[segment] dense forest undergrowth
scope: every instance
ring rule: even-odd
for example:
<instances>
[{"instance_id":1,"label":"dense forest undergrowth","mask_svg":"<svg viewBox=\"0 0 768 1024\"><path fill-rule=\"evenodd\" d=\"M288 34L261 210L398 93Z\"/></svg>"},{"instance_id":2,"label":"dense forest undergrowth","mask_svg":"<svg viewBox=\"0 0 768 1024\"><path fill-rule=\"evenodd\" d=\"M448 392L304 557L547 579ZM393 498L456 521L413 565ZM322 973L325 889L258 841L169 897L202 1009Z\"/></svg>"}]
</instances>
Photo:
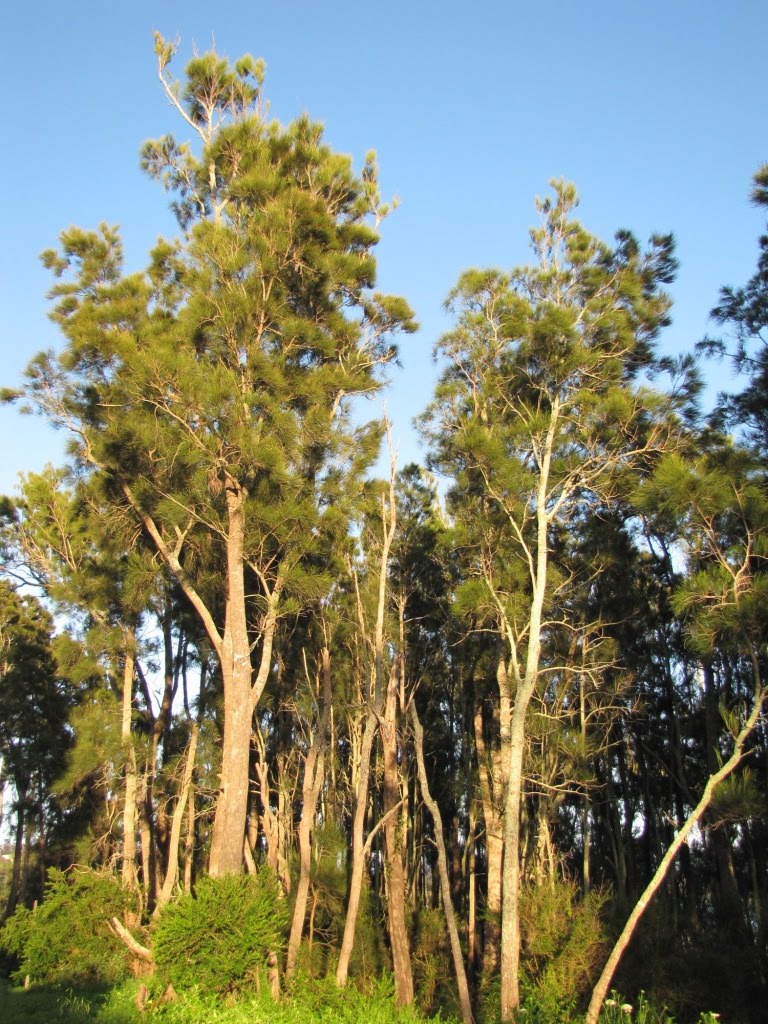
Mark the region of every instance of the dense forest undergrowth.
<instances>
[{"instance_id":1,"label":"dense forest undergrowth","mask_svg":"<svg viewBox=\"0 0 768 1024\"><path fill-rule=\"evenodd\" d=\"M145 143L141 166L170 192L180 234L157 242L144 271L127 274L117 230L69 228L42 258L54 277L51 314L64 343L31 362L23 385L2 395L69 432L68 464L24 477L18 495L2 499L0 607L0 774L12 838L2 863L3 1020L410 1021L685 1024L756 1024L764 1018L768 923L765 687L767 626L768 235L761 237L756 275L742 288L724 288L712 314L722 333L679 359L659 354L676 266L672 236L595 238L575 219L575 188L558 180L537 207L530 266L465 271L447 298L453 326L435 345L442 375L418 426L427 446L427 467L395 465L383 480L371 472L388 433L385 421L360 422L358 398L377 394L414 319L405 299L376 293L374 251L388 208L379 194L375 153L358 175L306 116L285 127L266 118L261 61L197 55L179 83L169 73L175 47L156 37L159 79L192 142L168 136ZM742 389L701 409L701 359L731 359ZM768 206L768 167L755 174L753 200Z\"/></svg>"}]
</instances>

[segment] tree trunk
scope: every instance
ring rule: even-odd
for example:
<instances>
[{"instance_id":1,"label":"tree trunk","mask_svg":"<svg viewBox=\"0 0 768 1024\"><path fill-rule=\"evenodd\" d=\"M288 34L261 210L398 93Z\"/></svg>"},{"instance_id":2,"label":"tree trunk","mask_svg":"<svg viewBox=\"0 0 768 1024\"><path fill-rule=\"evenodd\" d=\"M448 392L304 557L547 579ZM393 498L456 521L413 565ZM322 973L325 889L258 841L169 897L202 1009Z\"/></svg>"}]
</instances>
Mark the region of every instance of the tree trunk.
<instances>
[{"instance_id":1,"label":"tree trunk","mask_svg":"<svg viewBox=\"0 0 768 1024\"><path fill-rule=\"evenodd\" d=\"M719 886L717 909L721 926L734 929L739 932L744 932L743 912L734 869L731 844L725 828L714 828L709 832L714 850ZM720 721L719 702L720 697L711 660L706 658L702 660L702 675L704 686L704 715L705 725L707 770L711 775L717 770L719 743L719 725Z\"/></svg>"},{"instance_id":2,"label":"tree trunk","mask_svg":"<svg viewBox=\"0 0 768 1024\"><path fill-rule=\"evenodd\" d=\"M523 790L523 763L525 747L525 730L526 712L533 686L528 686L528 692L519 690L511 725L509 764L509 776L505 806L502 917L501 970L501 1021L514 1021L519 1006L519 965L521 938L520 925L520 814Z\"/></svg>"},{"instance_id":3,"label":"tree trunk","mask_svg":"<svg viewBox=\"0 0 768 1024\"><path fill-rule=\"evenodd\" d=\"M501 1022L515 1021L519 1007L520 915L520 818L523 796L523 764L525 749L527 711L537 683L541 649L542 618L548 578L548 538L549 516L547 504L553 444L559 412L559 401L554 398L547 435L541 446L540 467L536 499L536 533L535 566L532 557L530 565L532 592L527 634L527 646L524 675L517 661L517 644L510 624L504 614L503 621L516 688L509 729L509 762L507 790L504 812L504 854L503 877L501 977ZM506 672L498 676L501 701L512 699Z\"/></svg>"},{"instance_id":4,"label":"tree trunk","mask_svg":"<svg viewBox=\"0 0 768 1024\"><path fill-rule=\"evenodd\" d=\"M220 786L214 820L208 873L214 877L242 871L243 843L248 803L250 748L253 706L251 700L252 673L245 601L243 550L245 525L244 516L245 493L231 484L227 489L228 525L227 548L227 593L221 663L224 694L224 718Z\"/></svg>"},{"instance_id":5,"label":"tree trunk","mask_svg":"<svg viewBox=\"0 0 768 1024\"><path fill-rule=\"evenodd\" d=\"M251 665L250 639L247 626L244 569L245 504L247 492L229 476L224 483L227 505L226 558L227 591L222 635L210 610L192 584L179 560L179 550L166 542L152 517L146 514L127 483L122 488L131 505L135 508L162 556L198 614L219 660L224 690L224 720L219 794L216 805L209 862L209 872L213 877L242 870L243 842L248 800L250 747L252 717L270 673L279 594L279 585L263 595L267 605L262 623L260 667L254 680Z\"/></svg>"},{"instance_id":6,"label":"tree trunk","mask_svg":"<svg viewBox=\"0 0 768 1024\"><path fill-rule=\"evenodd\" d=\"M5 912L6 917L12 916L18 904L21 888L21 880L24 840L25 826L26 787L17 792L17 817L14 848L14 855L10 889Z\"/></svg>"},{"instance_id":7,"label":"tree trunk","mask_svg":"<svg viewBox=\"0 0 768 1024\"><path fill-rule=\"evenodd\" d=\"M125 783L123 825L123 853L121 877L123 887L129 890L134 890L138 887L136 827L137 821L138 772L131 728L135 663L133 649L134 636L132 631L126 639L123 673L122 714L121 737L125 759Z\"/></svg>"},{"instance_id":8,"label":"tree trunk","mask_svg":"<svg viewBox=\"0 0 768 1024\"><path fill-rule=\"evenodd\" d=\"M470 983L474 985L475 979L477 956L477 891L476 868L476 837L475 832L476 826L473 808L470 806L468 828L467 873L468 884L467 933L467 969Z\"/></svg>"},{"instance_id":9,"label":"tree trunk","mask_svg":"<svg viewBox=\"0 0 768 1024\"><path fill-rule=\"evenodd\" d=\"M369 710L366 720L361 744L358 777L358 785L353 798L352 844L351 853L351 868L347 906L344 930L336 974L336 982L339 987L344 987L347 981L350 962L354 946L357 919L363 881L366 852L364 837L364 827L367 804L373 743L377 726L377 718L374 710Z\"/></svg>"},{"instance_id":10,"label":"tree trunk","mask_svg":"<svg viewBox=\"0 0 768 1024\"><path fill-rule=\"evenodd\" d=\"M373 745L383 697L384 655L384 626L388 595L388 577L389 555L396 527L397 516L394 485L395 469L393 459L391 467L388 501L382 494L381 504L382 542L379 566L376 620L372 638L366 635L365 618L355 575L358 618L361 636L373 649L373 665L372 680L365 680L368 710L360 750L357 785L354 789L351 856L352 862L346 918L336 975L337 986L342 987L346 984L354 943L366 855L374 833L365 842L363 835L368 796Z\"/></svg>"},{"instance_id":11,"label":"tree trunk","mask_svg":"<svg viewBox=\"0 0 768 1024\"><path fill-rule=\"evenodd\" d=\"M184 864L183 887L184 893L192 892L194 851L196 844L197 833L196 810L195 787L193 782L188 794L186 819L187 823L184 850Z\"/></svg>"},{"instance_id":12,"label":"tree trunk","mask_svg":"<svg viewBox=\"0 0 768 1024\"><path fill-rule=\"evenodd\" d=\"M409 704L414 730L418 776L423 799L433 818L443 907L445 913L458 989L460 1005L464 1024L473 1024L473 1019L469 989L458 929L451 896L451 890L441 816L437 802L431 797L424 759L423 729L419 720L414 700Z\"/></svg>"},{"instance_id":13,"label":"tree trunk","mask_svg":"<svg viewBox=\"0 0 768 1024\"><path fill-rule=\"evenodd\" d=\"M155 914L170 900L177 882L179 867L179 848L183 821L193 780L199 731L198 723L194 723L191 730L183 776L172 818L172 822L168 848L167 868L162 888L160 892L155 910Z\"/></svg>"},{"instance_id":14,"label":"tree trunk","mask_svg":"<svg viewBox=\"0 0 768 1024\"><path fill-rule=\"evenodd\" d=\"M383 807L385 818L384 828L387 877L387 913L393 962L396 1004L403 1006L412 1003L414 996L409 937L405 919L406 893L406 883L404 867L404 847L399 815L397 810L401 803L398 764L397 709L399 683L400 661L399 657L393 660L390 673L383 716L380 724L383 764Z\"/></svg>"},{"instance_id":15,"label":"tree trunk","mask_svg":"<svg viewBox=\"0 0 768 1024\"><path fill-rule=\"evenodd\" d=\"M485 741L482 707L478 707L474 717L474 728L481 799L485 829L486 867L486 896L483 938L482 973L488 979L495 973L499 961L501 936L500 926L501 921L503 846L500 786L505 785L505 770L501 751L497 745L488 750Z\"/></svg>"},{"instance_id":16,"label":"tree trunk","mask_svg":"<svg viewBox=\"0 0 768 1024\"><path fill-rule=\"evenodd\" d=\"M149 789L147 782L148 769L145 768L139 781L139 827L141 839L141 857L143 881L143 904L148 913L154 910L158 886L157 870L156 865L157 860L152 823L153 808L148 797Z\"/></svg>"},{"instance_id":17,"label":"tree trunk","mask_svg":"<svg viewBox=\"0 0 768 1024\"><path fill-rule=\"evenodd\" d=\"M332 699L331 686L330 651L324 647L321 656L321 672L323 685L322 706L313 742L305 758L302 794L302 810L298 830L300 868L293 914L287 950L285 975L288 979L294 972L305 921L310 882L311 852L311 839L324 772L324 758L327 741L327 732Z\"/></svg>"}]
</instances>

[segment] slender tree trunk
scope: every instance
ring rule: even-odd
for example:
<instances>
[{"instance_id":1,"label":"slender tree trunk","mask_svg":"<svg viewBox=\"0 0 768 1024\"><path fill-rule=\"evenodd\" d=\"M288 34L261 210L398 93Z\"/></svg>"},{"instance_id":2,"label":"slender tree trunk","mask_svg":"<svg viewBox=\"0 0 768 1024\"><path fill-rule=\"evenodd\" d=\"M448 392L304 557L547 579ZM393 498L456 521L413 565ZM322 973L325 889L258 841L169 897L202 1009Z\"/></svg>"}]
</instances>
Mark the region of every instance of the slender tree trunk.
<instances>
[{"instance_id":1,"label":"slender tree trunk","mask_svg":"<svg viewBox=\"0 0 768 1024\"><path fill-rule=\"evenodd\" d=\"M255 769L259 785L259 800L261 805L260 826L267 844L267 864L280 880L284 893L290 892L291 884L289 867L284 847L285 837L282 819L283 815L284 796L281 792L281 778L277 781L278 803L278 811L272 809L271 798L272 788L270 783L269 768L266 758L266 748L263 736L256 730L253 734L253 740L257 750L257 759L255 763ZM249 830L251 826L251 820L249 815Z\"/></svg>"},{"instance_id":2,"label":"slender tree trunk","mask_svg":"<svg viewBox=\"0 0 768 1024\"><path fill-rule=\"evenodd\" d=\"M331 680L330 651L324 647L321 654L322 705L313 742L305 758L302 794L302 810L298 830L300 868L286 958L285 977L290 978L294 972L303 932L310 885L311 839L324 772L324 759L327 740L327 732L331 706Z\"/></svg>"},{"instance_id":3,"label":"slender tree trunk","mask_svg":"<svg viewBox=\"0 0 768 1024\"><path fill-rule=\"evenodd\" d=\"M185 763L182 781L173 814L168 849L167 868L163 885L158 897L155 914L170 900L177 882L179 869L179 848L184 816L187 809L188 798L192 788L199 732L199 725L195 722L192 727Z\"/></svg>"},{"instance_id":4,"label":"slender tree trunk","mask_svg":"<svg viewBox=\"0 0 768 1024\"><path fill-rule=\"evenodd\" d=\"M26 787L17 791L17 816L15 836L13 865L10 888L5 913L5 917L12 916L18 904L21 890L21 880L25 827Z\"/></svg>"},{"instance_id":5,"label":"slender tree trunk","mask_svg":"<svg viewBox=\"0 0 768 1024\"><path fill-rule=\"evenodd\" d=\"M520 923L520 816L523 790L523 765L525 746L525 730L526 712L533 687L528 686L529 694L519 690L511 725L509 764L509 776L504 823L504 842L501 965L501 1021L514 1021L519 1007L519 965L521 938Z\"/></svg>"},{"instance_id":6,"label":"slender tree trunk","mask_svg":"<svg viewBox=\"0 0 768 1024\"><path fill-rule=\"evenodd\" d=\"M500 957L502 888L503 846L502 823L499 787L504 785L506 773L500 748L494 744L489 751L485 741L482 708L478 707L474 716L474 728L483 818L485 826L486 870L486 897L483 941L482 970L484 976L489 979L496 970Z\"/></svg>"},{"instance_id":7,"label":"slender tree trunk","mask_svg":"<svg viewBox=\"0 0 768 1024\"><path fill-rule=\"evenodd\" d=\"M364 839L364 825L367 806L373 743L377 726L377 718L374 710L369 710L366 720L360 750L360 765L358 775L358 786L353 798L353 812L350 883L343 936L336 973L336 982L339 987L344 987L347 981L350 962L353 950L364 874L366 851Z\"/></svg>"},{"instance_id":8,"label":"slender tree trunk","mask_svg":"<svg viewBox=\"0 0 768 1024\"><path fill-rule=\"evenodd\" d=\"M290 868L290 861L293 827L293 816L294 796L289 762L291 760L286 752L282 752L276 757L277 779L276 789L277 795L277 809L278 875L286 895L291 893L293 881Z\"/></svg>"},{"instance_id":9,"label":"slender tree trunk","mask_svg":"<svg viewBox=\"0 0 768 1024\"><path fill-rule=\"evenodd\" d=\"M38 792L38 836L37 843L38 863L37 867L40 889L40 894L44 893L47 874L47 841L46 837L43 783L42 778L39 777Z\"/></svg>"},{"instance_id":10,"label":"slender tree trunk","mask_svg":"<svg viewBox=\"0 0 768 1024\"><path fill-rule=\"evenodd\" d=\"M337 986L345 987L354 943L366 855L373 833L364 842L364 827L368 796L372 750L383 698L384 656L384 628L388 597L388 577L389 555L396 528L397 516L394 484L395 468L393 459L391 466L388 502L384 495L381 502L382 544L379 564L376 618L372 640L366 635L365 622L359 590L356 594L361 638L373 648L373 684L366 680L368 710L360 750L358 781L353 800L354 805L352 831L351 870L346 918L336 975Z\"/></svg>"},{"instance_id":11,"label":"slender tree trunk","mask_svg":"<svg viewBox=\"0 0 768 1024\"><path fill-rule=\"evenodd\" d=\"M406 885L404 866L404 852L399 817L396 812L401 802L398 762L397 710L399 685L400 659L396 657L392 663L383 714L380 725L383 765L383 809L386 818L384 828L387 877L387 913L393 962L396 1001L398 1005L408 1005L413 1002L414 995L409 936L405 921Z\"/></svg>"},{"instance_id":12,"label":"slender tree trunk","mask_svg":"<svg viewBox=\"0 0 768 1024\"><path fill-rule=\"evenodd\" d=\"M591 877L590 873L591 867L590 857L591 839L590 799L588 794L584 793L583 804L581 813L582 819L582 840L583 844L582 853L582 881L583 889L585 894L589 893L591 885Z\"/></svg>"},{"instance_id":13,"label":"slender tree trunk","mask_svg":"<svg viewBox=\"0 0 768 1024\"><path fill-rule=\"evenodd\" d=\"M464 1024L473 1024L473 1017L469 989L457 923L451 896L451 889L442 823L439 807L430 792L424 759L424 746L423 729L419 720L414 700L409 706L414 730L418 776L423 800L433 817L443 909L445 913L458 989L460 1005Z\"/></svg>"},{"instance_id":14,"label":"slender tree trunk","mask_svg":"<svg viewBox=\"0 0 768 1024\"><path fill-rule=\"evenodd\" d=\"M146 910L151 913L154 909L157 892L157 877L155 844L152 826L152 810L151 802L148 798L149 788L147 782L148 769L144 769L139 780L138 804L139 808L139 828L141 839L141 858L143 882L143 902Z\"/></svg>"},{"instance_id":15,"label":"slender tree trunk","mask_svg":"<svg viewBox=\"0 0 768 1024\"><path fill-rule=\"evenodd\" d=\"M520 819L523 797L523 765L525 750L527 711L537 683L541 651L542 616L548 581L548 531L549 525L548 494L553 447L559 414L559 400L554 398L547 434L541 446L539 475L536 498L536 531L535 564L532 555L530 565L532 592L527 634L527 646L524 675L518 665L516 641L510 625L504 615L504 630L508 643L516 688L509 730L509 770L504 815L504 843L501 974L501 1022L515 1021L519 1007L519 969L521 938L520 923ZM505 674L499 677L501 701L512 699Z\"/></svg>"},{"instance_id":16,"label":"slender tree trunk","mask_svg":"<svg viewBox=\"0 0 768 1024\"><path fill-rule=\"evenodd\" d=\"M613 780L613 766L608 752L605 761L605 782L607 797L607 823L614 859L613 863L616 881L616 890L620 898L628 903L631 897L631 882L627 860L628 855L631 859L631 849L625 840L625 831L622 825L619 799ZM617 765L623 790L625 808L627 808L629 799L626 789L627 779L624 767L623 747L619 745L616 750Z\"/></svg>"},{"instance_id":17,"label":"slender tree trunk","mask_svg":"<svg viewBox=\"0 0 768 1024\"><path fill-rule=\"evenodd\" d=\"M582 824L582 880L583 890L585 894L589 893L591 883L590 872L590 847L591 843L590 802L589 792L585 790L581 812ZM580 725L580 753L585 762L587 753L587 725L584 672L580 672L579 677L579 703Z\"/></svg>"},{"instance_id":18,"label":"slender tree trunk","mask_svg":"<svg viewBox=\"0 0 768 1024\"><path fill-rule=\"evenodd\" d=\"M193 781L188 794L186 819L187 823L184 848L184 864L183 887L185 893L190 893L192 889L194 852L196 843L197 834L195 785Z\"/></svg>"},{"instance_id":19,"label":"slender tree trunk","mask_svg":"<svg viewBox=\"0 0 768 1024\"><path fill-rule=\"evenodd\" d=\"M25 905L28 901L29 893L30 861L31 857L33 826L33 818L27 813L24 835L22 866L20 886L19 891L19 902Z\"/></svg>"},{"instance_id":20,"label":"slender tree trunk","mask_svg":"<svg viewBox=\"0 0 768 1024\"><path fill-rule=\"evenodd\" d=\"M123 677L121 738L125 759L125 783L123 825L123 853L121 877L123 887L129 890L135 890L138 886L137 857L137 843L136 839L137 823L138 772L131 726L132 716L135 663L133 649L134 635L132 630L130 636L126 637Z\"/></svg>"},{"instance_id":21,"label":"slender tree trunk","mask_svg":"<svg viewBox=\"0 0 768 1024\"><path fill-rule=\"evenodd\" d=\"M726 830L722 828L716 828L709 831L714 850L719 886L717 905L721 925L734 928L743 933L744 926L741 899L739 894L733 862L732 848ZM719 699L712 662L707 658L702 661L702 674L704 685L704 717L705 721L707 769L711 775L716 771L719 746L718 739L718 723L720 722Z\"/></svg>"},{"instance_id":22,"label":"slender tree trunk","mask_svg":"<svg viewBox=\"0 0 768 1024\"><path fill-rule=\"evenodd\" d=\"M477 957L477 894L476 861L476 825L474 813L474 809L470 806L468 828L467 877L468 882L467 905L467 965L468 977L470 984L474 984L476 971Z\"/></svg>"}]
</instances>

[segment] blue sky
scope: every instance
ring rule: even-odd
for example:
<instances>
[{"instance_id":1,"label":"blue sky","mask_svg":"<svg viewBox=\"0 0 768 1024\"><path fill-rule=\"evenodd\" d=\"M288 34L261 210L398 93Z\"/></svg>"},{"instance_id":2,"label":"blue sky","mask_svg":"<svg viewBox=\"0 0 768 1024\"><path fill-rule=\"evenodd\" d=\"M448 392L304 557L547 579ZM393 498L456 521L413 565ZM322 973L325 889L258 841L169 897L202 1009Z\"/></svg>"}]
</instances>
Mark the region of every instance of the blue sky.
<instances>
[{"instance_id":1,"label":"blue sky","mask_svg":"<svg viewBox=\"0 0 768 1024\"><path fill-rule=\"evenodd\" d=\"M762 214L747 203L751 175L768 157L768 5L762 0L570 0L475 0L475 4L426 0L356 3L346 0L224 3L133 0L132 5L80 0L23 4L17 0L5 9L0 50L6 83L0 180L4 213L0 244L0 385L13 386L34 352L60 343L46 316L49 279L37 257L71 223L91 228L104 221L122 226L129 270L140 268L155 237L175 230L164 193L137 168L140 142L168 131L185 136L157 81L152 44L153 29L181 41L174 67L179 75L193 51L212 47L233 58L246 51L265 58L271 114L284 122L303 111L326 124L326 139L361 165L367 149L378 150L383 194L400 196L400 207L384 224L378 253L380 289L407 297L422 326L401 348L402 369L394 371L385 402L399 442L401 463L422 455L410 423L430 398L435 372L430 352L447 323L441 304L460 272L471 265L510 267L528 260L527 230L535 220L534 199L554 176L574 180L582 198L580 217L587 228L606 239L625 226L643 239L656 230L676 233L681 271L674 288L674 322L659 341L664 352L686 351L712 327L707 317L722 285L744 283L755 267ZM13 491L17 474L61 459L62 439L38 422L1 408L0 493ZM724 367L709 366L714 388L728 383Z\"/></svg>"}]
</instances>

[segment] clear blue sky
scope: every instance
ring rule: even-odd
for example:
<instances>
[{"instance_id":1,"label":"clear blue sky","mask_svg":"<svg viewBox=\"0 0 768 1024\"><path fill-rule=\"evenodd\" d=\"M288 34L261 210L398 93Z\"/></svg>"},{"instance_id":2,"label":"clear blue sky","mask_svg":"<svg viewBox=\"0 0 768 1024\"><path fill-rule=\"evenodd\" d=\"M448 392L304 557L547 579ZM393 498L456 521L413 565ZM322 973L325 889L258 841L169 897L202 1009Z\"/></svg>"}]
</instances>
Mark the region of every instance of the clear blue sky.
<instances>
[{"instance_id":1,"label":"clear blue sky","mask_svg":"<svg viewBox=\"0 0 768 1024\"><path fill-rule=\"evenodd\" d=\"M407 296L423 327L406 342L385 401L400 442L400 463L421 456L410 422L429 400L435 375L431 347L447 325L441 303L461 270L472 265L511 267L528 259L527 229L535 220L533 200L554 176L577 183L584 226L605 238L625 226L644 239L653 231L675 231L682 268L674 292L674 323L660 341L670 353L689 349L709 329L708 314L722 285L744 283L755 267L762 216L747 201L751 175L768 157L768 4L763 0L475 0L474 4L444 0L242 2L73 0L7 4L1 23L6 125L0 161L3 219L0 247L0 385L15 385L32 354L59 341L46 317L48 278L37 257L70 223L92 228L102 221L121 225L130 270L140 268L156 235L174 231L164 193L137 169L141 141L171 131L185 135L157 82L151 31L182 39L175 66L179 75L195 46L235 57L246 51L265 58L271 113L283 122L305 110L326 125L327 140L361 165L368 148L378 150L384 195L398 194L402 205L384 225L379 254L379 287ZM62 439L35 421L0 408L0 494L12 491L17 474L61 459ZM726 379L723 368L711 367L716 386Z\"/></svg>"}]
</instances>

